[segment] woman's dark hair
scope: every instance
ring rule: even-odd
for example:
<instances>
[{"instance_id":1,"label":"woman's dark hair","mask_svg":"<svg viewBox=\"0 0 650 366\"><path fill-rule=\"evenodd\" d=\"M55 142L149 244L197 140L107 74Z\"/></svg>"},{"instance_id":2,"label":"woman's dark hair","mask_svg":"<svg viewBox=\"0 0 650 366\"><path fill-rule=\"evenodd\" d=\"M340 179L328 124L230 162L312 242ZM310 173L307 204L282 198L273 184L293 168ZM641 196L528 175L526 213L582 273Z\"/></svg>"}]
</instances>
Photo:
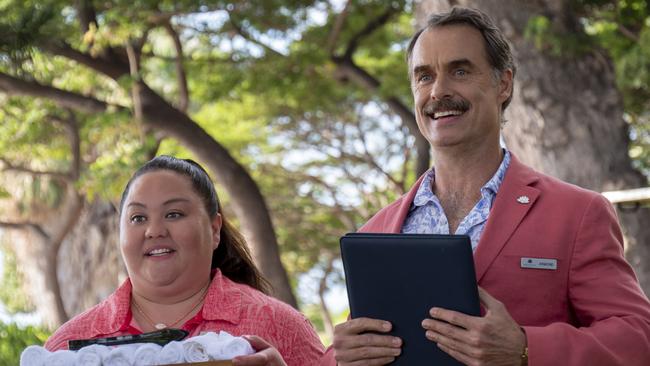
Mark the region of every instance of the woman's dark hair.
<instances>
[{"instance_id":1,"label":"woman's dark hair","mask_svg":"<svg viewBox=\"0 0 650 366\"><path fill-rule=\"evenodd\" d=\"M213 253L211 268L218 268L227 277L236 282L248 285L264 293L268 293L270 285L262 276L254 264L244 238L239 232L225 217L220 207L217 194L213 183L205 169L191 159L180 159L170 156L162 155L156 157L145 164L135 172L128 182L121 197L120 206L120 213L122 212L123 206L132 184L135 180L146 173L164 170L171 171L189 178L195 191L201 198L209 216L213 218L220 213L222 217L222 225L220 231L220 243Z\"/></svg>"},{"instance_id":2,"label":"woman's dark hair","mask_svg":"<svg viewBox=\"0 0 650 366\"><path fill-rule=\"evenodd\" d=\"M427 19L427 23L424 27L417 31L411 39L407 49L407 60L410 66L413 49L420 35L426 30L449 25L461 24L470 26L478 30L482 35L484 40L489 62L495 72L495 77L500 76L505 70L510 69L513 75L513 88L514 86L514 77L516 73L516 65L508 42L503 34L486 14L476 9L458 7L454 7L450 11L445 13L433 14ZM503 112L510 103L512 99L512 91L510 95L502 104L501 109Z\"/></svg>"}]
</instances>

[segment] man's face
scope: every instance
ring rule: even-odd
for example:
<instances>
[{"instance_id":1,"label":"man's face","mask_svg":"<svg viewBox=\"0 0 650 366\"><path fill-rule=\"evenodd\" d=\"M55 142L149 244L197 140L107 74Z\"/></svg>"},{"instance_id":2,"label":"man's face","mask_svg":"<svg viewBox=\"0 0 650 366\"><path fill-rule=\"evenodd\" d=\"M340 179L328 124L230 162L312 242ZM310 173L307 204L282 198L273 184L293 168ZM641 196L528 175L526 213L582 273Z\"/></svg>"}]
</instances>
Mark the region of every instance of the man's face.
<instances>
[{"instance_id":1,"label":"man's face","mask_svg":"<svg viewBox=\"0 0 650 366\"><path fill-rule=\"evenodd\" d=\"M420 131L435 149L450 147L459 147L464 150L477 149L499 143L501 112L501 104L509 97L512 86L512 72L507 70L497 79L488 59L483 38L479 31L467 25L447 25L426 30L419 37L414 47L409 66L411 85L415 103L416 118Z\"/></svg>"}]
</instances>

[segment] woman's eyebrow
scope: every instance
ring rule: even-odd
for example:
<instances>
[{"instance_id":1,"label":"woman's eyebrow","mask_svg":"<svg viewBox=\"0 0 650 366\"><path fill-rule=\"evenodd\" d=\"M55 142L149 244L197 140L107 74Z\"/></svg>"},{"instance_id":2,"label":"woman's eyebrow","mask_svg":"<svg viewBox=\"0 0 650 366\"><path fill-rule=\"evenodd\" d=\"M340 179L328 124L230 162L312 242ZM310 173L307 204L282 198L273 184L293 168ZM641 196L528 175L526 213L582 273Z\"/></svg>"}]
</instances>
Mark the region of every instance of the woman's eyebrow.
<instances>
[{"instance_id":1,"label":"woman's eyebrow","mask_svg":"<svg viewBox=\"0 0 650 366\"><path fill-rule=\"evenodd\" d=\"M185 198L172 198L163 202L163 205L167 205L175 203L189 203L190 201L189 199Z\"/></svg>"},{"instance_id":2,"label":"woman's eyebrow","mask_svg":"<svg viewBox=\"0 0 650 366\"><path fill-rule=\"evenodd\" d=\"M189 199L185 198L172 198L163 202L162 205L164 206L176 203L189 203L190 201ZM147 205L143 203L134 201L127 204L126 207L132 207L134 206L138 207L145 208L148 206Z\"/></svg>"}]
</instances>

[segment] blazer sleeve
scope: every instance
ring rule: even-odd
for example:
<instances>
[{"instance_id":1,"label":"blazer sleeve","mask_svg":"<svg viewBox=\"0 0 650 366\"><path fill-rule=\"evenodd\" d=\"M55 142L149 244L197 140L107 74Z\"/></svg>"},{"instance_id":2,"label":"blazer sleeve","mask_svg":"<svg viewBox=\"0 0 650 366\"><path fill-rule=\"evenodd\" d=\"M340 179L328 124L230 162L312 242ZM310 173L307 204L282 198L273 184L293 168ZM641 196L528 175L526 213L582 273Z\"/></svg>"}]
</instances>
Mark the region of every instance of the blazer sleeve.
<instances>
[{"instance_id":1,"label":"blazer sleeve","mask_svg":"<svg viewBox=\"0 0 650 366\"><path fill-rule=\"evenodd\" d=\"M574 249L570 261L568 293L571 308L579 327L564 323L555 323L542 327L524 326L528 341L530 365L650 365L650 303L638 284L635 274L624 258L622 236L613 207L602 195L594 195L584 214L575 237Z\"/></svg>"}]
</instances>

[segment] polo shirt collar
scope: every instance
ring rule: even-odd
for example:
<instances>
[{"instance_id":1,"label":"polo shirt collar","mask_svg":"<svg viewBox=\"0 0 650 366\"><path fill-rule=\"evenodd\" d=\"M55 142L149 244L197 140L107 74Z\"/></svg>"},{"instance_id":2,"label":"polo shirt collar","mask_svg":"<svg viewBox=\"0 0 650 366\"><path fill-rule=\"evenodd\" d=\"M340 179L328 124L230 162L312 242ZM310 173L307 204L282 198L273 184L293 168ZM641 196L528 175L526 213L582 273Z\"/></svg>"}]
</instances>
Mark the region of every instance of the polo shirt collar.
<instances>
[{"instance_id":1,"label":"polo shirt collar","mask_svg":"<svg viewBox=\"0 0 650 366\"><path fill-rule=\"evenodd\" d=\"M213 276L202 310L202 315L205 320L220 320L229 322L233 324L237 324L241 321L243 291L238 287L246 285L237 284L232 281L223 275L219 269L214 269Z\"/></svg>"}]
</instances>

